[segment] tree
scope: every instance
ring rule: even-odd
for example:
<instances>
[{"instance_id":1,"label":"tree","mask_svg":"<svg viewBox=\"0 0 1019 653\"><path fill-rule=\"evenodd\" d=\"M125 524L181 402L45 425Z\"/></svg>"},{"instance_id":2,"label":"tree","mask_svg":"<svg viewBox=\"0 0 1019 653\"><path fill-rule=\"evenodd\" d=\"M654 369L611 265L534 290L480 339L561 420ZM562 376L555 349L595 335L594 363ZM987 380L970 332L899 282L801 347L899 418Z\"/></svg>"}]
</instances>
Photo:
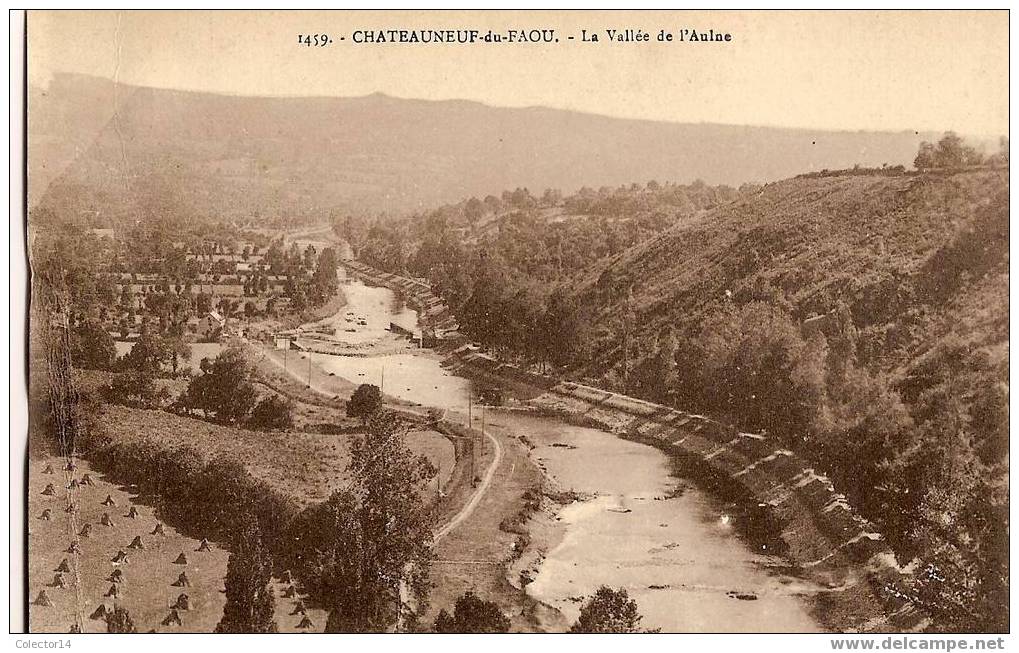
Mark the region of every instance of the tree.
<instances>
[{"instance_id":1,"label":"tree","mask_svg":"<svg viewBox=\"0 0 1019 653\"><path fill-rule=\"evenodd\" d=\"M125 283L122 288L120 296L120 307L126 311L135 309L135 302L134 295L130 283Z\"/></svg>"},{"instance_id":2,"label":"tree","mask_svg":"<svg viewBox=\"0 0 1019 653\"><path fill-rule=\"evenodd\" d=\"M954 132L950 131L944 134L937 147L937 162L939 167L960 167L980 163L980 157L974 148L966 145L961 137Z\"/></svg>"},{"instance_id":3,"label":"tree","mask_svg":"<svg viewBox=\"0 0 1019 653\"><path fill-rule=\"evenodd\" d=\"M125 633L129 634L138 632L131 617L127 609L116 605L112 611L108 611L106 615L107 633L116 634Z\"/></svg>"},{"instance_id":4,"label":"tree","mask_svg":"<svg viewBox=\"0 0 1019 653\"><path fill-rule=\"evenodd\" d=\"M308 307L307 296L304 290L300 288L295 288L290 294L290 307L293 312L299 313L303 311Z\"/></svg>"},{"instance_id":5,"label":"tree","mask_svg":"<svg viewBox=\"0 0 1019 653\"><path fill-rule=\"evenodd\" d=\"M381 409L382 405L382 393L378 386L370 384L361 384L355 391L346 405L346 413L348 417L359 417L363 419L367 419Z\"/></svg>"},{"instance_id":6,"label":"tree","mask_svg":"<svg viewBox=\"0 0 1019 653\"><path fill-rule=\"evenodd\" d=\"M172 375L176 377L180 369L181 363L190 359L191 355L191 346L185 342L180 334L168 334L162 338L161 348L168 359L171 366Z\"/></svg>"},{"instance_id":7,"label":"tree","mask_svg":"<svg viewBox=\"0 0 1019 653\"><path fill-rule=\"evenodd\" d=\"M463 214L468 223L472 226L482 217L486 209L485 205L476 197L471 197L464 206Z\"/></svg>"},{"instance_id":8,"label":"tree","mask_svg":"<svg viewBox=\"0 0 1019 653\"><path fill-rule=\"evenodd\" d=\"M163 400L167 399L169 395L167 390L157 388L154 375L145 370L130 370L114 376L105 393L105 398L108 402L150 409L159 407Z\"/></svg>"},{"instance_id":9,"label":"tree","mask_svg":"<svg viewBox=\"0 0 1019 653\"><path fill-rule=\"evenodd\" d=\"M286 430L292 428L294 423L293 416L293 401L274 395L261 399L253 410L249 422L252 427L261 430Z\"/></svg>"},{"instance_id":10,"label":"tree","mask_svg":"<svg viewBox=\"0 0 1019 653\"><path fill-rule=\"evenodd\" d=\"M936 168L956 168L983 163L984 157L974 148L965 144L962 138L952 131L947 131L935 146L927 142L921 142L914 164L917 169Z\"/></svg>"},{"instance_id":11,"label":"tree","mask_svg":"<svg viewBox=\"0 0 1019 653\"><path fill-rule=\"evenodd\" d=\"M427 591L431 552L432 517L426 507L420 489L435 475L435 469L424 456L414 455L406 446L404 428L391 414L379 411L367 422L364 436L354 441L347 471L351 480L347 488L334 492L326 502L307 509L292 525L293 539L301 549L295 556L295 570L311 595L322 598L329 613L326 632L381 632L391 627L402 608L402 596L406 593L422 599Z\"/></svg>"},{"instance_id":12,"label":"tree","mask_svg":"<svg viewBox=\"0 0 1019 653\"><path fill-rule=\"evenodd\" d=\"M644 632L638 626L642 618L638 611L636 602L630 599L625 589L614 590L603 585L596 592L581 608L579 620L570 628L570 633L594 633L603 634Z\"/></svg>"},{"instance_id":13,"label":"tree","mask_svg":"<svg viewBox=\"0 0 1019 653\"><path fill-rule=\"evenodd\" d=\"M270 585L273 568L272 557L263 543L256 516L250 515L244 520L248 525L235 541L229 560L225 582L226 598L223 615L215 629L215 633L277 633L277 625L273 619L275 602Z\"/></svg>"},{"instance_id":14,"label":"tree","mask_svg":"<svg viewBox=\"0 0 1019 653\"><path fill-rule=\"evenodd\" d=\"M823 401L824 387L823 352L815 350L821 343L804 341L798 328L781 308L761 302L752 302L739 308L727 307L705 320L700 339L703 348L701 368L705 408L722 413L743 428L767 431L779 436L797 438L809 432Z\"/></svg>"},{"instance_id":15,"label":"tree","mask_svg":"<svg viewBox=\"0 0 1019 653\"><path fill-rule=\"evenodd\" d=\"M313 245L309 244L305 249L303 255L303 263L304 267L310 270L314 265L316 258L317 253L316 249Z\"/></svg>"},{"instance_id":16,"label":"tree","mask_svg":"<svg viewBox=\"0 0 1019 653\"><path fill-rule=\"evenodd\" d=\"M495 602L482 600L470 590L457 599L452 616L445 609L441 610L435 621L433 629L436 633L507 633L511 623Z\"/></svg>"},{"instance_id":17,"label":"tree","mask_svg":"<svg viewBox=\"0 0 1019 653\"><path fill-rule=\"evenodd\" d=\"M257 394L253 385L249 379L249 371L243 350L239 347L231 347L221 352L214 360L204 359L201 364L201 374L192 379L180 400L181 406L188 410L202 410L208 415L214 415L217 420L227 422L239 421L246 417L256 405Z\"/></svg>"},{"instance_id":18,"label":"tree","mask_svg":"<svg viewBox=\"0 0 1019 653\"><path fill-rule=\"evenodd\" d=\"M204 315L212 311L212 295L200 291L195 300L196 310L199 314Z\"/></svg>"},{"instance_id":19,"label":"tree","mask_svg":"<svg viewBox=\"0 0 1019 653\"><path fill-rule=\"evenodd\" d=\"M654 401L663 403L667 401L677 382L676 362L675 358L678 346L674 330L670 326L659 333L656 351L645 359L637 370L637 378L643 395Z\"/></svg>"},{"instance_id":20,"label":"tree","mask_svg":"<svg viewBox=\"0 0 1019 653\"><path fill-rule=\"evenodd\" d=\"M87 369L110 369L116 360L117 353L113 339L102 325L95 321L89 320L77 326L74 330L71 341L71 357L73 364L77 367Z\"/></svg>"},{"instance_id":21,"label":"tree","mask_svg":"<svg viewBox=\"0 0 1019 653\"><path fill-rule=\"evenodd\" d=\"M311 280L311 289L310 296L315 304L323 303L336 292L338 286L337 275L338 263L335 251L331 248L325 248L319 256L317 266Z\"/></svg>"},{"instance_id":22,"label":"tree","mask_svg":"<svg viewBox=\"0 0 1019 653\"><path fill-rule=\"evenodd\" d=\"M139 339L125 355L121 357L120 364L124 369L142 373L152 376L158 376L162 373L164 363L168 361L172 355L166 341L150 331L144 330Z\"/></svg>"},{"instance_id":23,"label":"tree","mask_svg":"<svg viewBox=\"0 0 1019 653\"><path fill-rule=\"evenodd\" d=\"M546 347L546 359L557 365L575 364L582 358L588 338L587 320L576 301L562 290L557 288L549 298L545 313L543 341Z\"/></svg>"},{"instance_id":24,"label":"tree","mask_svg":"<svg viewBox=\"0 0 1019 653\"><path fill-rule=\"evenodd\" d=\"M562 195L561 191L557 189L547 188L543 194L541 204L546 207L554 207L560 204L562 200Z\"/></svg>"},{"instance_id":25,"label":"tree","mask_svg":"<svg viewBox=\"0 0 1019 653\"><path fill-rule=\"evenodd\" d=\"M936 167L937 163L936 152L935 146L929 142L923 141L920 145L916 156L914 160L914 167L918 170L922 170Z\"/></svg>"},{"instance_id":26,"label":"tree","mask_svg":"<svg viewBox=\"0 0 1019 653\"><path fill-rule=\"evenodd\" d=\"M504 304L503 298L507 285L504 266L483 256L477 262L474 275L475 279L471 294L464 303L460 313L464 328L468 334L485 346L494 346L502 342L503 328L506 324L502 311Z\"/></svg>"}]
</instances>

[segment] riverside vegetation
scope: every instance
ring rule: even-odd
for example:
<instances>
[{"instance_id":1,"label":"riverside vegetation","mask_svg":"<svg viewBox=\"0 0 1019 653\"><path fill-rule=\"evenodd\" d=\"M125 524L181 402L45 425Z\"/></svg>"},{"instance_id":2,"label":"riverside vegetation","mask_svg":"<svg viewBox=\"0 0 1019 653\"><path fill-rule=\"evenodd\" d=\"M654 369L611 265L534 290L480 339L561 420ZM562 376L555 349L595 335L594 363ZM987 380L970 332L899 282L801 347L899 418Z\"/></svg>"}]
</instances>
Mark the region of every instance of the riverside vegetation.
<instances>
[{"instance_id":1,"label":"riverside vegetation","mask_svg":"<svg viewBox=\"0 0 1019 653\"><path fill-rule=\"evenodd\" d=\"M426 277L454 310L465 334L504 357L557 375L593 380L608 388L719 417L742 428L770 433L818 467L881 532L914 579L910 598L931 616L932 631L1000 632L1008 628L1008 189L1007 144L989 161L951 135L920 150L916 171L858 169L739 187L646 183L611 189L585 189L566 197L552 189L537 197L522 188L399 220L336 219L333 226L362 260L383 270ZM329 613L328 630L378 631L393 627L403 611L401 583L423 600L427 592L432 518L417 489L436 473L428 460L407 450L401 426L365 388L351 409L365 427L351 450L348 485L306 508L228 459L209 459L199 451L110 442L98 425L103 399L194 413L231 431L244 424L272 430L288 424L271 420L287 403L260 404L237 352L229 350L205 364L172 405L166 385L180 379L186 344L175 332L177 308L191 301L174 287L172 304L153 302L156 318L129 355L117 362L100 311L118 303L95 262L73 255L74 228L54 221L33 252L35 278L31 353L32 450L85 454L116 478L156 498L166 518L232 545L223 631L272 631L272 608L264 589L272 575L290 570ZM297 251L277 254L291 269L290 297L325 301L335 280L335 256ZM583 609L580 631L636 631L640 620L626 594L603 588ZM481 599L465 597L434 628L501 630L504 624ZM73 380L72 366L121 369L106 394L84 391ZM128 615L119 615L110 629L133 630Z\"/></svg>"},{"instance_id":2,"label":"riverside vegetation","mask_svg":"<svg viewBox=\"0 0 1019 653\"><path fill-rule=\"evenodd\" d=\"M830 171L761 186L723 187L650 183L582 191L566 197L551 188L536 198L526 189L465 201L400 221L375 222L351 217L335 220L334 228L366 263L390 272L427 278L451 307L466 335L510 361L692 411L715 415L743 429L768 432L815 465L884 536L913 578L910 599L931 616L932 631L1003 632L1008 626L1008 142L986 157L949 132L936 144L922 144L913 170L883 168Z\"/></svg>"}]
</instances>

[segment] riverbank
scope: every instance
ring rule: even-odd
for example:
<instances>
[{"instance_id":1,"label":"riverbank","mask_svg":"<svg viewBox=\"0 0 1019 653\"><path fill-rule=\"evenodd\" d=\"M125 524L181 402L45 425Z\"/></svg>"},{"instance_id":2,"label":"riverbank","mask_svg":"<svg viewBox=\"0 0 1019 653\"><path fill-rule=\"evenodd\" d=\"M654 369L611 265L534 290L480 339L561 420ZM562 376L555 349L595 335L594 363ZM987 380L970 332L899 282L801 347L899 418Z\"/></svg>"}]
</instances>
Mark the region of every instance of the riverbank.
<instances>
[{"instance_id":1,"label":"riverbank","mask_svg":"<svg viewBox=\"0 0 1019 653\"><path fill-rule=\"evenodd\" d=\"M667 454L679 476L690 479L731 508L741 536L751 548L782 557L788 570L827 591L810 593L809 600L814 617L829 630L894 631L921 629L926 620L902 595L902 576L888 547L831 487L827 481L802 464L791 452L778 449L761 436L741 433L709 419L578 384L557 381L535 375L463 348L449 355L448 366L458 374L490 383L502 380L519 391L527 406L544 415L555 415L568 422L593 427L627 440L654 446Z\"/></svg>"},{"instance_id":2,"label":"riverbank","mask_svg":"<svg viewBox=\"0 0 1019 653\"><path fill-rule=\"evenodd\" d=\"M476 509L436 543L435 590L419 622L424 626L440 608L448 609L462 592L472 589L498 604L511 617L514 631L566 631L596 581L625 587L649 616L647 626L671 630L725 630L740 622L760 630L811 631L824 621L810 617L801 594L816 594L824 588L788 577L779 558L750 553L727 522L719 531L718 507L693 490L682 498L673 495L674 467L658 449L614 436L630 419L607 411L569 410L535 401L544 395L566 392L554 380L537 377L464 349L444 354L420 349L402 356L355 358L310 354L298 364L311 366L311 389L338 392L345 388L331 380L341 376L346 383L375 382L388 395L421 406L447 410L447 420L463 421L473 390L469 378L500 386L514 385L513 395L524 400L527 408L550 415L536 424L517 424L501 411L494 411L485 430L502 444L506 460L495 466L492 484L480 496L457 487L461 497L450 496L449 507L478 498ZM354 283L347 289L354 293L350 313L369 316L369 332L389 322L370 311L394 304L386 293ZM622 454L643 461L621 486L612 479L622 471L612 468ZM620 402L620 398L597 395L599 410ZM570 386L569 391L580 395L597 391ZM477 467L486 468L489 459L481 452ZM528 472L522 480L512 478L520 469ZM580 465L564 476L564 466ZM478 427L478 406L474 406L474 424ZM550 434L538 443L538 432ZM580 437L573 445L561 440ZM288 370L292 382L300 376ZM569 426L580 423L589 430Z\"/></svg>"},{"instance_id":3,"label":"riverbank","mask_svg":"<svg viewBox=\"0 0 1019 653\"><path fill-rule=\"evenodd\" d=\"M502 450L502 460L495 469L489 486L470 515L441 538L434 547L435 557L432 570L434 585L427 605L420 616L422 626L429 626L440 609L450 610L459 596L470 590L486 600L494 601L510 619L511 632L563 632L569 627L559 612L528 595L517 579L510 578L516 561L556 546L555 533L538 532L527 523L541 501L548 481L528 454L528 448L520 439L498 427L486 425L485 431L498 440ZM487 469L494 454L491 446L479 452L476 469Z\"/></svg>"},{"instance_id":4,"label":"riverbank","mask_svg":"<svg viewBox=\"0 0 1019 653\"><path fill-rule=\"evenodd\" d=\"M304 324L318 322L339 312L347 303L347 299L341 288L321 306L306 309L296 313L289 313L276 317L265 317L247 322L245 326L245 330L249 337L260 338L267 337L274 333L295 329Z\"/></svg>"}]
</instances>

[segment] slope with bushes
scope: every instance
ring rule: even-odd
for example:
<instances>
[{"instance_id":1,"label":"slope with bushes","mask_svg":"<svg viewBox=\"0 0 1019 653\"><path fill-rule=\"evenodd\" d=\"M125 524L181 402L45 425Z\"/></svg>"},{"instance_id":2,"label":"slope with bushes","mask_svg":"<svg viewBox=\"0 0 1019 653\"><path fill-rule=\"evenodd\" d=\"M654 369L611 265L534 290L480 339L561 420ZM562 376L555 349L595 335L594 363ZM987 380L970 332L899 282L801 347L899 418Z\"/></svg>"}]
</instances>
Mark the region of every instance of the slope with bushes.
<instances>
[{"instance_id":1,"label":"slope with bushes","mask_svg":"<svg viewBox=\"0 0 1019 653\"><path fill-rule=\"evenodd\" d=\"M612 220L586 205L559 241L557 224L542 224L532 209L521 207L493 232L459 246L441 215L404 231L375 229L374 239L399 256L373 257L372 263L391 272L427 275L456 315L464 333L505 360L718 419L741 430L767 433L829 478L859 512L877 526L903 566L915 573L910 598L932 616L931 629L1000 631L1007 628L1007 601L1008 287L1008 172L997 164L918 171L857 168L798 177L760 187L742 186L736 195L647 225L620 247L596 247L576 235L607 234L606 225L641 225L642 208L631 200L660 202L669 189L637 187L604 194L600 205ZM546 198L567 207L585 194L564 199Z\"/></svg>"},{"instance_id":2,"label":"slope with bushes","mask_svg":"<svg viewBox=\"0 0 1019 653\"><path fill-rule=\"evenodd\" d=\"M573 361L571 374L596 377L607 387L722 418L742 428L769 432L827 474L862 514L876 523L902 562L916 568L914 598L931 615L936 629L1000 631L1007 628L1008 238L1008 181L1006 169L900 175L851 175L785 180L674 228L592 269L570 290L588 315L586 347Z\"/></svg>"}]
</instances>

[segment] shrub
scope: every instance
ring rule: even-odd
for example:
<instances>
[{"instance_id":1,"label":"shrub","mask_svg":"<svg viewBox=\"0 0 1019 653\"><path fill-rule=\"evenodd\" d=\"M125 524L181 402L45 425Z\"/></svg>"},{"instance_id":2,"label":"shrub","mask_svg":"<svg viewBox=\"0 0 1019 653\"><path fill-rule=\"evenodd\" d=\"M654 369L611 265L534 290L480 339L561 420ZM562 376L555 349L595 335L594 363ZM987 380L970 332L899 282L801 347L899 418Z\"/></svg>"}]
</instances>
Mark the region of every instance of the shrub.
<instances>
[{"instance_id":1,"label":"shrub","mask_svg":"<svg viewBox=\"0 0 1019 653\"><path fill-rule=\"evenodd\" d=\"M457 599L452 616L445 609L441 610L434 623L433 630L437 633L505 633L509 631L510 622L496 603L480 599L472 591L468 591Z\"/></svg>"},{"instance_id":2,"label":"shrub","mask_svg":"<svg viewBox=\"0 0 1019 653\"><path fill-rule=\"evenodd\" d=\"M614 590L603 585L596 592L582 607L578 621L572 626L569 633L592 633L605 634L642 632L639 626L642 617L638 612L636 602L630 599L625 589Z\"/></svg>"},{"instance_id":3,"label":"shrub","mask_svg":"<svg viewBox=\"0 0 1019 653\"><path fill-rule=\"evenodd\" d=\"M272 395L260 400L253 410L248 424L253 428L261 430L286 430L292 428L294 423L293 414L294 402L276 395Z\"/></svg>"},{"instance_id":4,"label":"shrub","mask_svg":"<svg viewBox=\"0 0 1019 653\"><path fill-rule=\"evenodd\" d=\"M164 519L175 524L179 530L196 536L233 542L253 520L259 525L264 542L276 556L283 555L284 535L297 511L292 501L248 473L239 462L223 457L208 462L196 451L189 447L166 449L147 441L138 443L112 444L91 451L90 456L95 465L117 482L137 485L140 493L151 496Z\"/></svg>"},{"instance_id":5,"label":"shrub","mask_svg":"<svg viewBox=\"0 0 1019 653\"><path fill-rule=\"evenodd\" d=\"M346 411L347 417L353 417L368 418L380 409L382 405L382 394L380 388L371 384L361 384L356 390L347 403Z\"/></svg>"},{"instance_id":6,"label":"shrub","mask_svg":"<svg viewBox=\"0 0 1019 653\"><path fill-rule=\"evenodd\" d=\"M257 396L254 386L249 380L250 374L242 349L236 347L232 347L223 351L213 360L204 359L201 364L202 373L191 380L186 391L179 400L181 406L188 411L198 409L220 421L229 423L244 419L255 407Z\"/></svg>"},{"instance_id":7,"label":"shrub","mask_svg":"<svg viewBox=\"0 0 1019 653\"><path fill-rule=\"evenodd\" d=\"M121 373L114 376L109 386L105 389L104 399L109 402L134 407L151 409L160 407L169 397L169 391L164 388L158 388L153 375L147 371L141 370Z\"/></svg>"},{"instance_id":8,"label":"shrub","mask_svg":"<svg viewBox=\"0 0 1019 653\"><path fill-rule=\"evenodd\" d=\"M92 321L86 321L75 329L71 339L71 359L76 367L87 369L111 369L116 361L117 355L114 340L105 329L99 323Z\"/></svg>"}]
</instances>

